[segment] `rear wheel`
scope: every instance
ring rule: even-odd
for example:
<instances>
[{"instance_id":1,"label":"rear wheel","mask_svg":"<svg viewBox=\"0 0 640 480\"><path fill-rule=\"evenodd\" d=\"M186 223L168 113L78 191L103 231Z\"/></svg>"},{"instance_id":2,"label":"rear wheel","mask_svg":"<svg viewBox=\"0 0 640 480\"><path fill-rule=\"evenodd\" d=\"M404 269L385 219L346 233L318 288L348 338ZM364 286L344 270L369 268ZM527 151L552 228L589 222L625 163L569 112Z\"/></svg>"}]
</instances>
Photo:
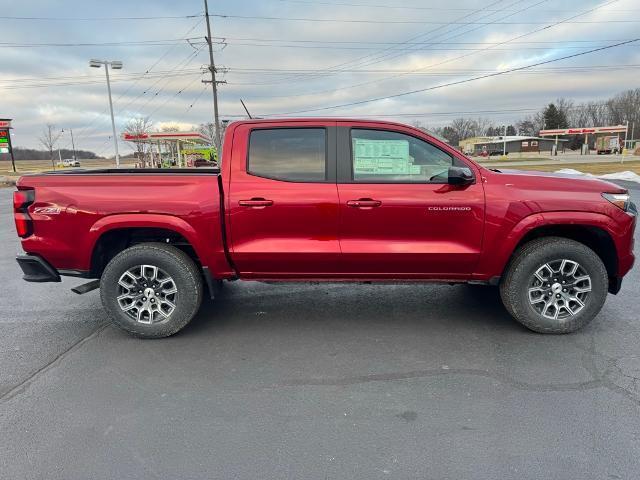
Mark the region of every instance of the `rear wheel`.
<instances>
[{"instance_id":1,"label":"rear wheel","mask_svg":"<svg viewBox=\"0 0 640 480\"><path fill-rule=\"evenodd\" d=\"M569 333L577 330L589 323L598 314L604 303L608 290L608 276L603 262L595 252L581 243L568 239L556 237L549 237L531 241L519 249L512 260L500 285L501 297L506 308L514 318L531 330L542 333Z\"/></svg>"},{"instance_id":2,"label":"rear wheel","mask_svg":"<svg viewBox=\"0 0 640 480\"><path fill-rule=\"evenodd\" d=\"M172 335L185 327L197 312L202 298L202 280L198 269L191 258L181 250L168 245L156 243L145 243L128 248L114 257L105 268L100 281L102 302L116 325L133 335L144 338L159 338Z\"/></svg>"}]
</instances>

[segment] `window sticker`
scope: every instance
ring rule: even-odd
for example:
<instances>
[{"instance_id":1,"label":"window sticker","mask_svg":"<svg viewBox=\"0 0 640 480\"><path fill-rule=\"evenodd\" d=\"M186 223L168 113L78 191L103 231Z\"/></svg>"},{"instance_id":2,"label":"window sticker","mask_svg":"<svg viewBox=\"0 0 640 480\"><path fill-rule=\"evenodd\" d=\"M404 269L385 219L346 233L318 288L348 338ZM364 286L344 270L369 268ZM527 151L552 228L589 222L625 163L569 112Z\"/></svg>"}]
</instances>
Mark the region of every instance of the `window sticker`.
<instances>
[{"instance_id":1,"label":"window sticker","mask_svg":"<svg viewBox=\"0 0 640 480\"><path fill-rule=\"evenodd\" d=\"M354 175L419 175L421 171L420 165L413 165L413 159L409 154L409 141L404 139L400 140L374 140L358 138L353 138L354 171Z\"/></svg>"}]
</instances>

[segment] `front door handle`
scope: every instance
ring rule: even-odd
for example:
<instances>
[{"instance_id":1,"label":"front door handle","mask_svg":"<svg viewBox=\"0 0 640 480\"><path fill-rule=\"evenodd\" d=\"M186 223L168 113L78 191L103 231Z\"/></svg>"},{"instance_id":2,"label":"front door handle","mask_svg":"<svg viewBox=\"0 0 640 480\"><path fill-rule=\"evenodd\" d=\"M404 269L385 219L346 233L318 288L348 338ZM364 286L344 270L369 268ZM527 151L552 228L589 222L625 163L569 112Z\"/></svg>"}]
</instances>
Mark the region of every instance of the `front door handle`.
<instances>
[{"instance_id":1,"label":"front door handle","mask_svg":"<svg viewBox=\"0 0 640 480\"><path fill-rule=\"evenodd\" d=\"M364 208L368 209L378 207L383 203L381 201L368 198L362 198L357 200L350 200L346 202L347 206L357 208Z\"/></svg>"},{"instance_id":2,"label":"front door handle","mask_svg":"<svg viewBox=\"0 0 640 480\"><path fill-rule=\"evenodd\" d=\"M258 208L262 208L273 205L274 202L272 200L268 200L260 197L260 198L255 197L248 200L239 200L238 205L246 207Z\"/></svg>"}]
</instances>

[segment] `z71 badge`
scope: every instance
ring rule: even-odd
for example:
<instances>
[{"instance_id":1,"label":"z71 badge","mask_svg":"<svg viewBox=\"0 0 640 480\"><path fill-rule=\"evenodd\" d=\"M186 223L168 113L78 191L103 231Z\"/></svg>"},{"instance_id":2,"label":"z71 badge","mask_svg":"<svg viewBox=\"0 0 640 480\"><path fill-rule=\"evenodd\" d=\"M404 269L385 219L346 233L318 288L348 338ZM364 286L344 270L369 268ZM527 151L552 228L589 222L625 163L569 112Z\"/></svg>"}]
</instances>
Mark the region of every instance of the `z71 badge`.
<instances>
[{"instance_id":1,"label":"z71 badge","mask_svg":"<svg viewBox=\"0 0 640 480\"><path fill-rule=\"evenodd\" d=\"M37 207L33 209L34 214L48 215L52 215L59 214L60 212L60 208L56 207Z\"/></svg>"}]
</instances>

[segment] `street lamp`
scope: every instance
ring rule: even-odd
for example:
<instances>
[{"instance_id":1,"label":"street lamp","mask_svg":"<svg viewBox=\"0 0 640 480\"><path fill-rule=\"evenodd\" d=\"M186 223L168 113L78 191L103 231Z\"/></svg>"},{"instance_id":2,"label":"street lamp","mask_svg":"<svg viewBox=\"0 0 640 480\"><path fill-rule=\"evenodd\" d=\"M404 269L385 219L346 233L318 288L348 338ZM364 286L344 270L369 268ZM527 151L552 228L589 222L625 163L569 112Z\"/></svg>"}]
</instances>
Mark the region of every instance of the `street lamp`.
<instances>
[{"instance_id":1,"label":"street lamp","mask_svg":"<svg viewBox=\"0 0 640 480\"><path fill-rule=\"evenodd\" d=\"M91 59L89 63L90 67L99 68L103 65L105 66L106 79L107 83L108 95L111 118L116 160L116 167L119 168L120 164L120 159L119 155L117 138L114 117L111 93L109 74L109 64L115 70L122 69L123 65L121 61L110 61Z\"/></svg>"}]
</instances>

